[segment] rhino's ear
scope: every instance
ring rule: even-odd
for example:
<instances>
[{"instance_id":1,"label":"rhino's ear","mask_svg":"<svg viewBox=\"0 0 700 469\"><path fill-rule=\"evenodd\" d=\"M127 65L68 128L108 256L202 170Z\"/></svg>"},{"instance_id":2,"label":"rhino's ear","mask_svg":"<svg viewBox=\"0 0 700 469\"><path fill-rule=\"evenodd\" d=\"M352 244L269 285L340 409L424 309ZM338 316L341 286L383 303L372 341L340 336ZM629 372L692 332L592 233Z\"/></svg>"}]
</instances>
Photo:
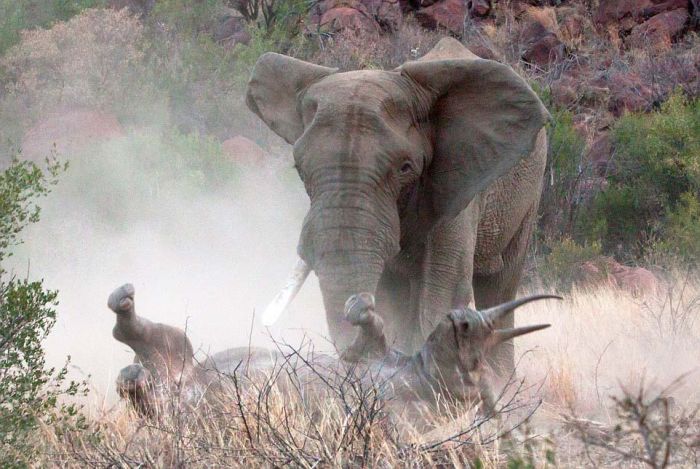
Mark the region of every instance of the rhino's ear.
<instances>
[{"instance_id":1,"label":"rhino's ear","mask_svg":"<svg viewBox=\"0 0 700 469\"><path fill-rule=\"evenodd\" d=\"M316 65L286 56L274 53L266 53L259 58L255 66L247 88L246 102L249 108L261 118L272 130L292 145L303 134L303 125L302 118L297 105L299 96L313 83L337 71L336 69Z\"/></svg>"}]
</instances>

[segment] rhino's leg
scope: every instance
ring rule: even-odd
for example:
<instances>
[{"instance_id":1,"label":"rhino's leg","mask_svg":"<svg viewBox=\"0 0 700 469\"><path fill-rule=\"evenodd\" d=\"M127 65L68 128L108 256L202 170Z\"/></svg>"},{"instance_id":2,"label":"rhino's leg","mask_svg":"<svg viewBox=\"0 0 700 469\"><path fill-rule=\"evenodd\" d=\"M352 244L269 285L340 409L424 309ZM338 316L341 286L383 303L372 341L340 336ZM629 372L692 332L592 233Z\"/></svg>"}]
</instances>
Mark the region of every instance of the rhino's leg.
<instances>
[{"instance_id":1,"label":"rhino's leg","mask_svg":"<svg viewBox=\"0 0 700 469\"><path fill-rule=\"evenodd\" d=\"M122 369L117 377L116 386L117 392L119 396L127 400L141 416L148 417L155 416L157 404L155 385L150 372L144 366L134 363Z\"/></svg>"},{"instance_id":2,"label":"rhino's leg","mask_svg":"<svg viewBox=\"0 0 700 469\"><path fill-rule=\"evenodd\" d=\"M349 362L354 362L385 357L389 351L386 338L383 331L383 320L374 310L375 305L374 296L368 293L360 293L349 298L345 306L345 318L353 325L358 327L358 333L352 344L345 350L341 356L342 359Z\"/></svg>"},{"instance_id":3,"label":"rhino's leg","mask_svg":"<svg viewBox=\"0 0 700 469\"><path fill-rule=\"evenodd\" d=\"M113 335L115 339L127 345L135 352L137 361L149 371L154 381L168 386L180 384L183 379L188 379L193 369L193 351L191 343L183 330L166 324L154 323L136 314L134 297L135 290L132 284L126 284L114 290L110 296L108 302L109 308L116 313L116 324L113 330Z\"/></svg>"}]
</instances>

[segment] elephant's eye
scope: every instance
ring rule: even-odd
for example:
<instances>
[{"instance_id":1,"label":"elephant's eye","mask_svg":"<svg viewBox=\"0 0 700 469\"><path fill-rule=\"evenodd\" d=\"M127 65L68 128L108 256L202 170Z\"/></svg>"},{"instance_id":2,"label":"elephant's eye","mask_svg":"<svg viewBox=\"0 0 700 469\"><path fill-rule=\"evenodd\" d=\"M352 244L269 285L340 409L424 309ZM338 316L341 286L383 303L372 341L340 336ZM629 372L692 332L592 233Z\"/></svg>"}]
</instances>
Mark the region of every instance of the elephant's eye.
<instances>
[{"instance_id":1,"label":"elephant's eye","mask_svg":"<svg viewBox=\"0 0 700 469\"><path fill-rule=\"evenodd\" d=\"M401 174L406 174L412 171L412 166L410 162L404 162L401 167L400 170Z\"/></svg>"}]
</instances>

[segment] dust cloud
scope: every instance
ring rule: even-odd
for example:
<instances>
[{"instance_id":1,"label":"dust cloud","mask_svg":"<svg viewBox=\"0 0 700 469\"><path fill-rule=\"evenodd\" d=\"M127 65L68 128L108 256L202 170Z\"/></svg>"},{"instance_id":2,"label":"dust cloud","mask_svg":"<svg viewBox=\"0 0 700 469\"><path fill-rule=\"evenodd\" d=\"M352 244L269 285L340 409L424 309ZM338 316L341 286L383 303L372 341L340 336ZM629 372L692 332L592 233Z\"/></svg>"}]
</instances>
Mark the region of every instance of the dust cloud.
<instances>
[{"instance_id":1,"label":"dust cloud","mask_svg":"<svg viewBox=\"0 0 700 469\"><path fill-rule=\"evenodd\" d=\"M316 279L312 274L288 312L274 328L266 329L260 324L259 315L281 286L296 260L296 244L309 200L293 170L290 154L269 161L266 166L239 170L233 182L211 191L170 191L156 198L149 198L147 210L140 210L137 176L140 171L160 171L159 167L126 167L135 163L131 155L121 153L124 146L112 143L106 152L104 146L70 161L70 168L48 198L42 201L42 219L23 234L25 242L12 259L15 274L44 279L47 288L59 290L58 322L46 343L49 365L60 366L71 355L71 378L89 377L94 390L91 399L113 401L116 373L133 360L133 352L110 336L115 316L105 305L111 290L128 281L135 285L137 313L152 320L184 328L200 354L248 344L271 345L270 336L295 345L307 335L319 346L327 345L324 313ZM86 168L95 168L95 156L105 160L97 164L99 177L88 178ZM130 212L128 216L120 215L120 208ZM127 189L108 193L113 187Z\"/></svg>"},{"instance_id":2,"label":"dust cloud","mask_svg":"<svg viewBox=\"0 0 700 469\"><path fill-rule=\"evenodd\" d=\"M135 284L137 312L151 320L185 328L200 356L236 346L252 345L273 346L272 339L295 345L308 336L317 349L330 349L320 292L313 274L278 325L268 330L260 324L261 312L281 287L296 259L296 244L309 200L285 150L261 166L238 169L220 184L193 184L183 179L193 172L187 169L172 172L170 155L151 157L169 149L158 130L140 130L98 145L70 159L70 168L47 199L42 200L42 220L22 234L25 242L12 259L15 274L44 279L47 288L59 290L58 321L46 344L50 366L61 366L68 354L72 357L71 378L89 377L94 391L89 399L98 406L115 401L114 382L117 372L133 360L133 352L110 336L115 316L105 305L110 291L127 281ZM685 384L672 393L684 404L700 403L700 301L700 284L692 280L685 289L638 299L615 289L573 290L563 302L532 303L517 313L517 321L524 325L546 322L554 327L516 340L516 354L523 357L518 373L532 383L542 383L541 393L554 415L569 406L590 416L604 411L623 386L632 391L643 381L659 390L683 374ZM172 177L152 177L170 171Z\"/></svg>"}]
</instances>

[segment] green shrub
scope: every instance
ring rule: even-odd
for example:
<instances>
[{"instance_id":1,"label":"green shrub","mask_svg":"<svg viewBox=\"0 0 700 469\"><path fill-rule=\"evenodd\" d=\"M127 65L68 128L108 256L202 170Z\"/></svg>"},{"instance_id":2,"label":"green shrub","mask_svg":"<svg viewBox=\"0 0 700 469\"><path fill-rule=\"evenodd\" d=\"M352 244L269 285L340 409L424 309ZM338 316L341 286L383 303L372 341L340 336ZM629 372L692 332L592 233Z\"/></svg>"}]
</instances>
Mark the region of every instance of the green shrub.
<instances>
[{"instance_id":1,"label":"green shrub","mask_svg":"<svg viewBox=\"0 0 700 469\"><path fill-rule=\"evenodd\" d=\"M47 194L61 168L55 164L50 166L45 174L34 163L14 161L0 176L0 467L27 467L37 455L36 447L42 442L36 433L41 421L55 425L80 424L77 405L60 403L61 396L73 396L85 390L84 385L66 381L67 366L58 370L46 367L42 343L51 330L56 320L57 292L45 290L42 282L19 279L4 270L1 263L11 255L11 249L19 243L19 234L30 223L38 221L40 211L35 199Z\"/></svg>"},{"instance_id":2,"label":"green shrub","mask_svg":"<svg viewBox=\"0 0 700 469\"><path fill-rule=\"evenodd\" d=\"M679 236L684 230L680 217L693 207L689 200L700 196L700 100L689 101L680 93L674 93L659 111L649 114L629 114L620 119L613 131L615 154L614 163L615 167L608 179L608 188L596 196L580 225L586 239L599 239L602 243L604 251L611 253L631 252L634 257L643 257L655 244L653 240L663 240L670 236ZM686 244L682 252L691 253L696 251Z\"/></svg>"},{"instance_id":3,"label":"green shrub","mask_svg":"<svg viewBox=\"0 0 700 469\"><path fill-rule=\"evenodd\" d=\"M700 202L696 194L690 193L681 194L680 200L675 209L669 212L666 221L664 238L656 243L653 247L657 254L665 255L673 260L693 265L697 265L700 260Z\"/></svg>"},{"instance_id":4,"label":"green shrub","mask_svg":"<svg viewBox=\"0 0 700 469\"><path fill-rule=\"evenodd\" d=\"M150 23L160 23L172 30L176 30L180 34L190 36L196 36L198 33L211 31L219 18L224 13L223 2L220 0L201 0L197 1L187 0L158 0L155 5L149 16Z\"/></svg>"},{"instance_id":5,"label":"green shrub","mask_svg":"<svg viewBox=\"0 0 700 469\"><path fill-rule=\"evenodd\" d=\"M580 184L583 179L583 173L588 170L583 164L585 141L574 129L572 113L564 110L555 110L552 114L552 119L547 125L548 139L548 161L545 173L543 192L540 203L540 221L538 227L538 236L540 240L546 243L566 237L575 237L574 229L576 217L580 204Z\"/></svg>"},{"instance_id":6,"label":"green shrub","mask_svg":"<svg viewBox=\"0 0 700 469\"><path fill-rule=\"evenodd\" d=\"M22 30L31 29L38 27L45 28L58 21L65 21L87 8L94 8L103 4L105 0L0 0L0 54L4 53L8 48L19 42Z\"/></svg>"},{"instance_id":7,"label":"green shrub","mask_svg":"<svg viewBox=\"0 0 700 469\"><path fill-rule=\"evenodd\" d=\"M596 263L601 257L602 252L600 244L596 243L586 244L582 245L569 238L564 238L560 241L554 242L549 246L551 250L544 258L539 268L539 274L545 284L564 291L570 289L574 282L579 280L580 267L584 263L590 261Z\"/></svg>"}]
</instances>

